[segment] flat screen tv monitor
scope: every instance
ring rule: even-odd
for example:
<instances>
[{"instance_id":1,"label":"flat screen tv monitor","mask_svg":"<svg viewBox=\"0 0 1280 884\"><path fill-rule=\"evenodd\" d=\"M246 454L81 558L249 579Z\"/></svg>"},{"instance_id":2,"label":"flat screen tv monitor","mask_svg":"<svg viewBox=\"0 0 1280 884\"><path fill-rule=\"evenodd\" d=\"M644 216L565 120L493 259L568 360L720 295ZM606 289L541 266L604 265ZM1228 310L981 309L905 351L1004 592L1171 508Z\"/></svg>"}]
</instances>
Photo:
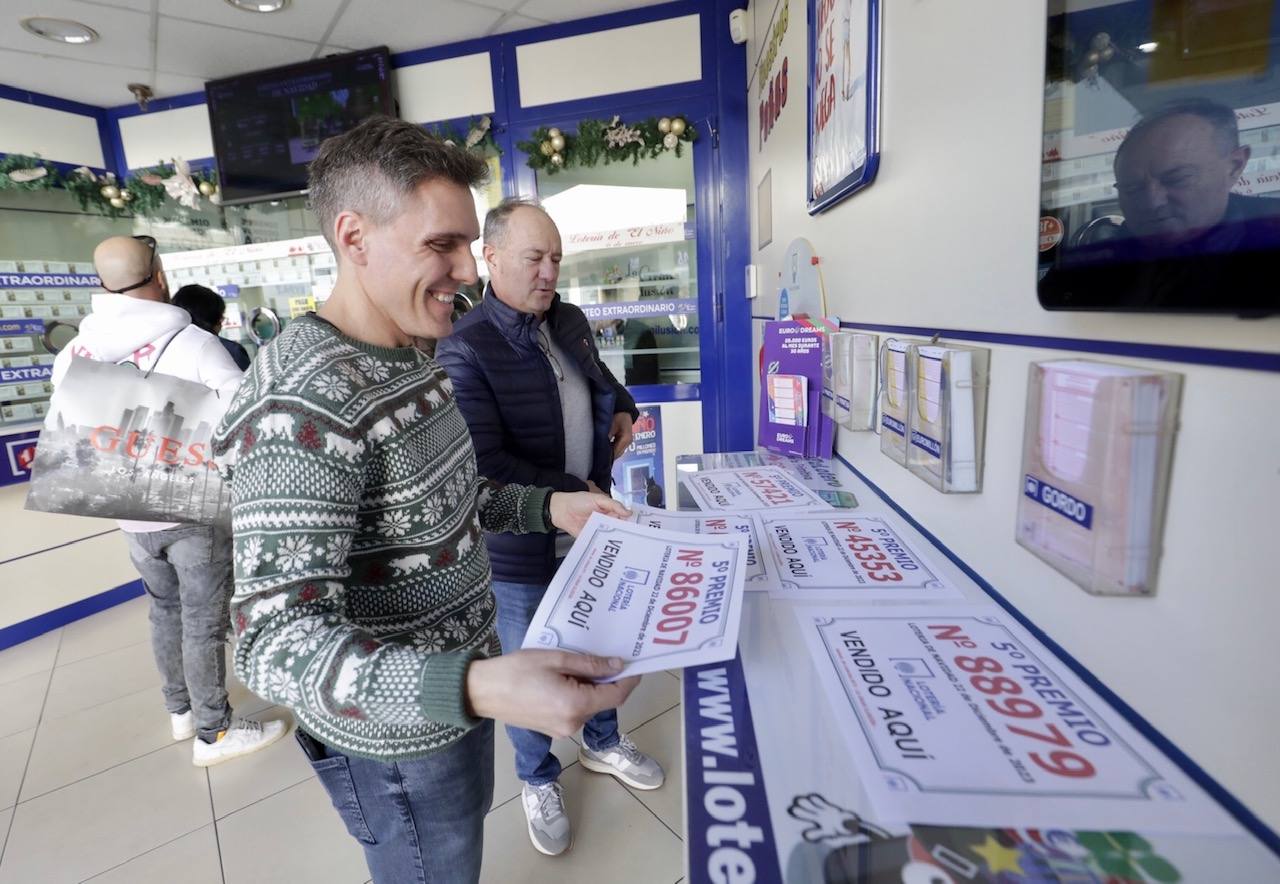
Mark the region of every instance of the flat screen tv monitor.
<instances>
[{"instance_id":1,"label":"flat screen tv monitor","mask_svg":"<svg viewBox=\"0 0 1280 884\"><path fill-rule=\"evenodd\" d=\"M1049 8L1039 230L1039 300L1047 309L1233 313L1252 317L1280 312L1280 0L1050 0Z\"/></svg>"},{"instance_id":2,"label":"flat screen tv monitor","mask_svg":"<svg viewBox=\"0 0 1280 884\"><path fill-rule=\"evenodd\" d=\"M234 204L304 193L307 183L307 167L324 139L346 131L373 114L394 114L389 53L385 46L208 82L205 89L223 203Z\"/></svg>"}]
</instances>

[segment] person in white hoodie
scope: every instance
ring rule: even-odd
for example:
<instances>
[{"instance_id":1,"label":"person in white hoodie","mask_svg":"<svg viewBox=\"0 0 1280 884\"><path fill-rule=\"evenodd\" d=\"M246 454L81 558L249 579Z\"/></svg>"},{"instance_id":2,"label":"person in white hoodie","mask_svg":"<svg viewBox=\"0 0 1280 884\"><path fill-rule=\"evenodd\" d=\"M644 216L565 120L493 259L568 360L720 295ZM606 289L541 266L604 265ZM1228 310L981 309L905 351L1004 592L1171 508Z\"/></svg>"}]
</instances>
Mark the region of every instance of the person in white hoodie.
<instances>
[{"instance_id":1,"label":"person in white hoodie","mask_svg":"<svg viewBox=\"0 0 1280 884\"><path fill-rule=\"evenodd\" d=\"M224 645L228 634L233 577L230 526L121 521L132 561L142 577L149 599L152 644L174 740L193 739L193 764L204 767L264 748L285 734L286 724L233 718L225 684ZM94 252L94 264L106 293L93 296L92 313L82 321L77 335L56 357L52 379L55 385L61 381L74 358L133 363L142 371L172 375L216 389L229 403L243 375L215 336L193 325L189 313L169 302L169 289L153 238L116 236L103 241Z\"/></svg>"}]
</instances>

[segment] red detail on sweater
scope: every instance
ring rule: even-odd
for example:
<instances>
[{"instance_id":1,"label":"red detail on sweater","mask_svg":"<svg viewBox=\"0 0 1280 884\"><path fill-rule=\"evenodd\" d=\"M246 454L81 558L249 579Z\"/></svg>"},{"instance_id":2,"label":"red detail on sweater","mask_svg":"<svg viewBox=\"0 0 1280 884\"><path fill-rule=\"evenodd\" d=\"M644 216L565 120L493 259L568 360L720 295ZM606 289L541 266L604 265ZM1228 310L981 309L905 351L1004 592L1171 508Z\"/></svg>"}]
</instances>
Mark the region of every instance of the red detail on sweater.
<instances>
[{"instance_id":1,"label":"red detail on sweater","mask_svg":"<svg viewBox=\"0 0 1280 884\"><path fill-rule=\"evenodd\" d=\"M321 448L323 445L323 441L315 425L312 421L307 421L303 425L298 435L297 440L300 444L306 448L314 450Z\"/></svg>"},{"instance_id":2,"label":"red detail on sweater","mask_svg":"<svg viewBox=\"0 0 1280 884\"><path fill-rule=\"evenodd\" d=\"M318 587L308 582L303 588L299 595L300 600L304 602L310 602L320 597L321 593Z\"/></svg>"},{"instance_id":3,"label":"red detail on sweater","mask_svg":"<svg viewBox=\"0 0 1280 884\"><path fill-rule=\"evenodd\" d=\"M455 561L455 557L451 551L447 549L443 549L433 561L433 565L436 567L442 567L450 564Z\"/></svg>"}]
</instances>

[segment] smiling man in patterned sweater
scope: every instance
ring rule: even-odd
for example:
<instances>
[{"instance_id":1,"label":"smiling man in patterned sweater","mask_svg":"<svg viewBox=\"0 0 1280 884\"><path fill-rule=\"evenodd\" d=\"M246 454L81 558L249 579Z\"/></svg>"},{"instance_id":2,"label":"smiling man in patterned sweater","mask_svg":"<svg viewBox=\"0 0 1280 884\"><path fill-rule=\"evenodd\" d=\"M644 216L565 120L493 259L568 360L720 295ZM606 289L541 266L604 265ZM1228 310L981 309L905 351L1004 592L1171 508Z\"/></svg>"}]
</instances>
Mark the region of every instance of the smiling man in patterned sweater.
<instances>
[{"instance_id":1,"label":"smiling man in patterned sweater","mask_svg":"<svg viewBox=\"0 0 1280 884\"><path fill-rule=\"evenodd\" d=\"M578 532L593 511L625 516L625 509L602 495L485 482L478 477L471 441L446 375L413 341L448 335L454 291L478 276L469 246L479 233L470 187L484 176L484 162L403 122L377 117L325 143L310 170L310 201L338 261L338 283L318 314L297 319L259 354L215 436L216 453L231 463L236 584L231 610L238 638L235 670L254 692L294 710L299 742L351 834L361 842L375 882L478 880L484 820L492 795L493 717L560 736L575 732L592 714L623 702L638 680L596 685L592 680L618 673L622 661L536 650L498 656L490 568L482 532Z\"/></svg>"}]
</instances>

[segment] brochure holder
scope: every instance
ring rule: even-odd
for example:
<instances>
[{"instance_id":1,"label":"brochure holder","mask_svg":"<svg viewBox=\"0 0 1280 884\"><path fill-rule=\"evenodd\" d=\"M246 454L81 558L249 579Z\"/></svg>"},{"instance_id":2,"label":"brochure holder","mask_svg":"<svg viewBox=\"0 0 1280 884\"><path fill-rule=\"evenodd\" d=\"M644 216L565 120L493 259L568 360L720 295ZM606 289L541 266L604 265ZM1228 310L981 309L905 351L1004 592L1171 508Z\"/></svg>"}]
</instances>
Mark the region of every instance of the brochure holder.
<instances>
[{"instance_id":1,"label":"brochure holder","mask_svg":"<svg viewBox=\"0 0 1280 884\"><path fill-rule=\"evenodd\" d=\"M938 490L947 493L973 493L981 490L990 350L978 348L924 345L912 345L914 366L906 464L909 470Z\"/></svg>"},{"instance_id":2,"label":"brochure holder","mask_svg":"<svg viewBox=\"0 0 1280 884\"><path fill-rule=\"evenodd\" d=\"M1150 595L1155 591L1182 375L1081 360L1031 364L1024 441L1022 493L1019 499L1016 534L1017 542L1090 593L1104 595Z\"/></svg>"},{"instance_id":3,"label":"brochure holder","mask_svg":"<svg viewBox=\"0 0 1280 884\"><path fill-rule=\"evenodd\" d=\"M885 340L880 350L880 375L882 382L880 386L880 450L897 463L905 466L907 461L907 444L914 370L914 350L911 342L890 338Z\"/></svg>"},{"instance_id":4,"label":"brochure holder","mask_svg":"<svg viewBox=\"0 0 1280 884\"><path fill-rule=\"evenodd\" d=\"M822 338L821 366L822 370L822 384L820 398L820 405L821 413L828 418L836 420L835 381L835 359L834 355L835 345L834 339L841 335L837 332L827 332Z\"/></svg>"},{"instance_id":5,"label":"brochure holder","mask_svg":"<svg viewBox=\"0 0 1280 884\"><path fill-rule=\"evenodd\" d=\"M867 431L875 429L876 400L878 376L878 337L870 334L844 332L835 337L834 348L835 398L836 421L852 430Z\"/></svg>"}]
</instances>

